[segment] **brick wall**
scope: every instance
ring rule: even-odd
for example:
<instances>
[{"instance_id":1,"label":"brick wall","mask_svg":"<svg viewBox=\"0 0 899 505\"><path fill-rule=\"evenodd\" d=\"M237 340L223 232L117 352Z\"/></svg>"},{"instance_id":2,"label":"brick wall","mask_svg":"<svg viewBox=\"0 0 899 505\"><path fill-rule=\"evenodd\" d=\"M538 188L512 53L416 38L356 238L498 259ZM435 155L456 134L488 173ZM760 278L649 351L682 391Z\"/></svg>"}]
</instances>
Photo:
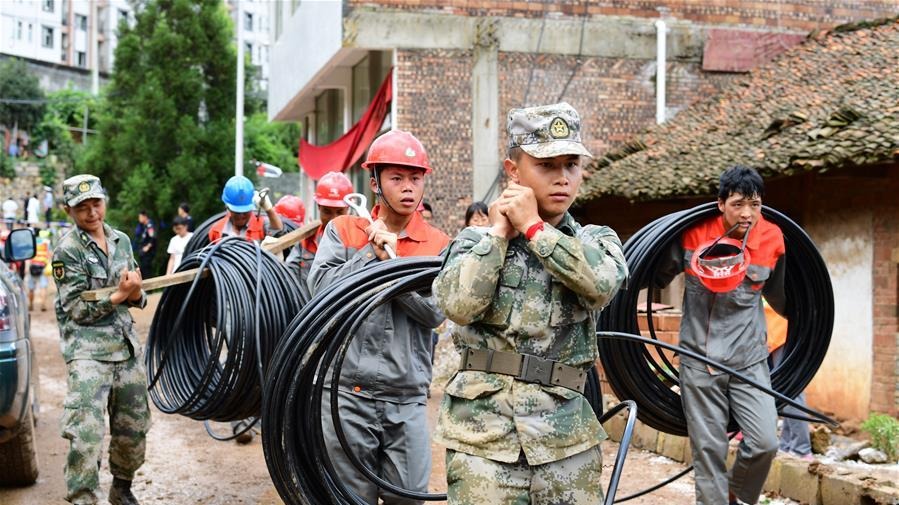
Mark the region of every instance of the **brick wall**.
<instances>
[{"instance_id":1,"label":"brick wall","mask_svg":"<svg viewBox=\"0 0 899 505\"><path fill-rule=\"evenodd\" d=\"M397 86L400 91L397 98L397 126L401 129L411 131L425 146L434 170L427 180L425 200L432 205L434 216L433 224L453 237L461 227L459 220L470 203L472 190L471 112L472 107L471 86L472 54L468 51L430 50L399 50L397 56Z\"/></svg>"},{"instance_id":2,"label":"brick wall","mask_svg":"<svg viewBox=\"0 0 899 505\"><path fill-rule=\"evenodd\" d=\"M582 117L585 142L593 154L602 153L617 144L629 140L632 136L655 123L655 85L656 65L654 61L610 58L584 58L565 91L565 85L576 66L575 58L557 55L539 55L523 53L499 53L500 109L502 124L500 135L500 147L504 150L507 140L505 133L505 115L509 109L523 106L526 93L528 105L554 103L560 98L575 107ZM704 97L717 93L736 78L738 74L712 73L701 72L699 63L669 62L667 68L667 107L673 113Z\"/></svg>"},{"instance_id":3,"label":"brick wall","mask_svg":"<svg viewBox=\"0 0 899 505\"><path fill-rule=\"evenodd\" d=\"M590 16L630 16L654 18L659 16L658 7L666 7L674 18L710 24L735 24L771 28L779 28L808 31L857 20L896 16L896 5L894 0L853 0L831 1L799 0L719 0L713 2L709 0L584 0L574 1L552 0L509 1L493 0L345 0L348 8L372 6L472 16L542 17L546 14L557 13L564 15L583 15L585 9Z\"/></svg>"},{"instance_id":4,"label":"brick wall","mask_svg":"<svg viewBox=\"0 0 899 505\"><path fill-rule=\"evenodd\" d=\"M522 106L529 80L531 84L527 101L532 105L554 102L561 97L566 81L572 79L561 99L572 104L582 114L586 143L593 153L599 154L655 123L655 62L643 60L603 58L585 58L571 77L576 65L574 57L520 53L500 53L498 57L500 133L498 144L501 159L506 154L505 116L509 109ZM461 227L465 209L471 202L472 183L471 108L471 73L473 61L471 52L443 50L401 50L398 54L398 127L412 131L425 145L435 169L428 181L426 199L434 208L435 224L453 236ZM715 94L739 76L735 74L702 72L698 63L670 62L667 67L669 112L673 113L704 97Z\"/></svg>"},{"instance_id":5,"label":"brick wall","mask_svg":"<svg viewBox=\"0 0 899 505\"><path fill-rule=\"evenodd\" d=\"M899 306L897 302L899 271L897 271L897 256L893 251L899 251L899 226L895 218L899 213L899 206L893 197L892 202L884 200L879 210L874 213L873 225L874 247L873 290L873 343L874 353L872 371L871 410L899 416L899 353L896 348L899 344L899 326L896 321L899 316Z\"/></svg>"}]
</instances>

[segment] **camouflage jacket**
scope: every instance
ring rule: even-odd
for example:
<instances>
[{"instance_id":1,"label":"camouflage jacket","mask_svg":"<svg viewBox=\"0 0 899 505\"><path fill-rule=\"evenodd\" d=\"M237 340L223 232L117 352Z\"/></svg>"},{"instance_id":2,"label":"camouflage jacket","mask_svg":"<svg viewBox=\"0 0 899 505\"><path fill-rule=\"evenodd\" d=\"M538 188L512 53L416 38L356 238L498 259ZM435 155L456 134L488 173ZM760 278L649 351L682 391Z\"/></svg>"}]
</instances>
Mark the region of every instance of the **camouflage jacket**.
<instances>
[{"instance_id":1,"label":"camouflage jacket","mask_svg":"<svg viewBox=\"0 0 899 505\"><path fill-rule=\"evenodd\" d=\"M135 270L137 266L133 257L130 241L125 234L104 224L107 243L108 257L86 232L76 228L63 236L54 251L52 263L53 273L58 292L55 309L60 329L62 354L67 363L75 359L90 359L102 361L123 361L140 355L140 344L133 327L133 321L128 306L146 306L146 297L144 293L138 302L113 305L108 296L98 301L85 301L80 296L83 291L118 286L121 269Z\"/></svg>"},{"instance_id":2,"label":"camouflage jacket","mask_svg":"<svg viewBox=\"0 0 899 505\"><path fill-rule=\"evenodd\" d=\"M585 369L591 367L597 357L594 313L609 302L627 277L627 268L618 237L611 228L599 226L581 227L568 213L556 228L548 225L528 242L522 235L510 241L489 234L487 228L465 228L452 243L442 269L432 286L439 308L458 325L452 336L457 347L486 348L536 355ZM606 435L584 396L567 388L516 381L512 376L475 371L459 371L447 386L435 437L438 442L454 450L502 462L516 462L523 451L530 465L544 464L577 454L599 443Z\"/></svg>"}]
</instances>

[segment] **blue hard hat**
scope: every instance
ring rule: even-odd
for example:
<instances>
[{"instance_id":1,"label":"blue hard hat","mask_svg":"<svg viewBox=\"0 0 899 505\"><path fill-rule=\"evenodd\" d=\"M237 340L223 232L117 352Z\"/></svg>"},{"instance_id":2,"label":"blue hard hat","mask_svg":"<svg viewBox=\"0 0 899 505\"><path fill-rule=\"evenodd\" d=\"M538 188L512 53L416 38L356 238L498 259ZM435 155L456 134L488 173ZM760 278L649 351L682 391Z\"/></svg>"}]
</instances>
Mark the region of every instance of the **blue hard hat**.
<instances>
[{"instance_id":1,"label":"blue hard hat","mask_svg":"<svg viewBox=\"0 0 899 505\"><path fill-rule=\"evenodd\" d=\"M253 183L247 178L243 176L233 176L227 182L224 187L222 194L222 200L230 211L240 213L252 211L255 207L253 202L254 190Z\"/></svg>"}]
</instances>

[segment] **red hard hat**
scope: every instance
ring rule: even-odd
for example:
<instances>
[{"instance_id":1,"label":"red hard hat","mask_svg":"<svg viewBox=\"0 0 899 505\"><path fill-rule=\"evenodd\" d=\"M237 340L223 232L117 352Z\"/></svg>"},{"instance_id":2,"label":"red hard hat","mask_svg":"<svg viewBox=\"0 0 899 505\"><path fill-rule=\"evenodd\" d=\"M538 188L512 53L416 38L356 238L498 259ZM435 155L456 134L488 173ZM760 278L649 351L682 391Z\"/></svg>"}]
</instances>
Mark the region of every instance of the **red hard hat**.
<instances>
[{"instance_id":1,"label":"red hard hat","mask_svg":"<svg viewBox=\"0 0 899 505\"><path fill-rule=\"evenodd\" d=\"M286 195L279 199L273 209L281 216L291 220L298 224L303 224L305 217L305 207L302 201L299 197L292 195Z\"/></svg>"},{"instance_id":2,"label":"red hard hat","mask_svg":"<svg viewBox=\"0 0 899 505\"><path fill-rule=\"evenodd\" d=\"M344 173L331 171L327 173L320 178L316 187L314 199L317 204L328 207L348 207L348 204L342 199L347 195L353 193L354 189L350 180Z\"/></svg>"},{"instance_id":3,"label":"red hard hat","mask_svg":"<svg viewBox=\"0 0 899 505\"><path fill-rule=\"evenodd\" d=\"M366 161L362 164L363 168L370 169L379 165L391 165L412 168L424 169L426 173L431 173L431 168L426 151L418 139L408 132L400 130L392 130L375 139L369 149Z\"/></svg>"},{"instance_id":4,"label":"red hard hat","mask_svg":"<svg viewBox=\"0 0 899 505\"><path fill-rule=\"evenodd\" d=\"M750 263L750 255L743 242L727 237L699 246L692 256L690 265L692 270L707 289L717 293L724 293L735 289L745 278L747 268Z\"/></svg>"}]
</instances>

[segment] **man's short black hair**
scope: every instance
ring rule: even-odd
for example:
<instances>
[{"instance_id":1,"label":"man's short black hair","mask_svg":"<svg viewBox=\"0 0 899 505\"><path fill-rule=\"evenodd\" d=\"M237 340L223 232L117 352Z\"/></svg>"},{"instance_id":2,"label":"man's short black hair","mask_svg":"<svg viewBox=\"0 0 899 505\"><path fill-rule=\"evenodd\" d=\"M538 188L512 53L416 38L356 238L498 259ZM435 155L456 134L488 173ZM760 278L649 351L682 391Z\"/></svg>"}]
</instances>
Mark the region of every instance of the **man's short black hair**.
<instances>
[{"instance_id":1,"label":"man's short black hair","mask_svg":"<svg viewBox=\"0 0 899 505\"><path fill-rule=\"evenodd\" d=\"M144 209L139 212L139 215L148 216L149 216L148 211L145 209Z\"/></svg>"},{"instance_id":2,"label":"man's short black hair","mask_svg":"<svg viewBox=\"0 0 899 505\"><path fill-rule=\"evenodd\" d=\"M172 227L181 225L186 226L188 225L188 220L180 216L177 216L173 218L172 223Z\"/></svg>"},{"instance_id":3,"label":"man's short black hair","mask_svg":"<svg viewBox=\"0 0 899 505\"><path fill-rule=\"evenodd\" d=\"M522 156L524 150L517 146L516 147L512 147L508 149L507 154L507 158L515 162L518 162Z\"/></svg>"},{"instance_id":4,"label":"man's short black hair","mask_svg":"<svg viewBox=\"0 0 899 505\"><path fill-rule=\"evenodd\" d=\"M718 198L723 201L736 192L746 197L758 197L760 198L764 196L764 182L762 178L754 168L737 165L726 170L720 175L719 183Z\"/></svg>"},{"instance_id":5,"label":"man's short black hair","mask_svg":"<svg viewBox=\"0 0 899 505\"><path fill-rule=\"evenodd\" d=\"M179 208L183 209L185 213L189 213L190 211L190 207L188 203L186 202L182 202L181 204L180 202Z\"/></svg>"}]
</instances>

